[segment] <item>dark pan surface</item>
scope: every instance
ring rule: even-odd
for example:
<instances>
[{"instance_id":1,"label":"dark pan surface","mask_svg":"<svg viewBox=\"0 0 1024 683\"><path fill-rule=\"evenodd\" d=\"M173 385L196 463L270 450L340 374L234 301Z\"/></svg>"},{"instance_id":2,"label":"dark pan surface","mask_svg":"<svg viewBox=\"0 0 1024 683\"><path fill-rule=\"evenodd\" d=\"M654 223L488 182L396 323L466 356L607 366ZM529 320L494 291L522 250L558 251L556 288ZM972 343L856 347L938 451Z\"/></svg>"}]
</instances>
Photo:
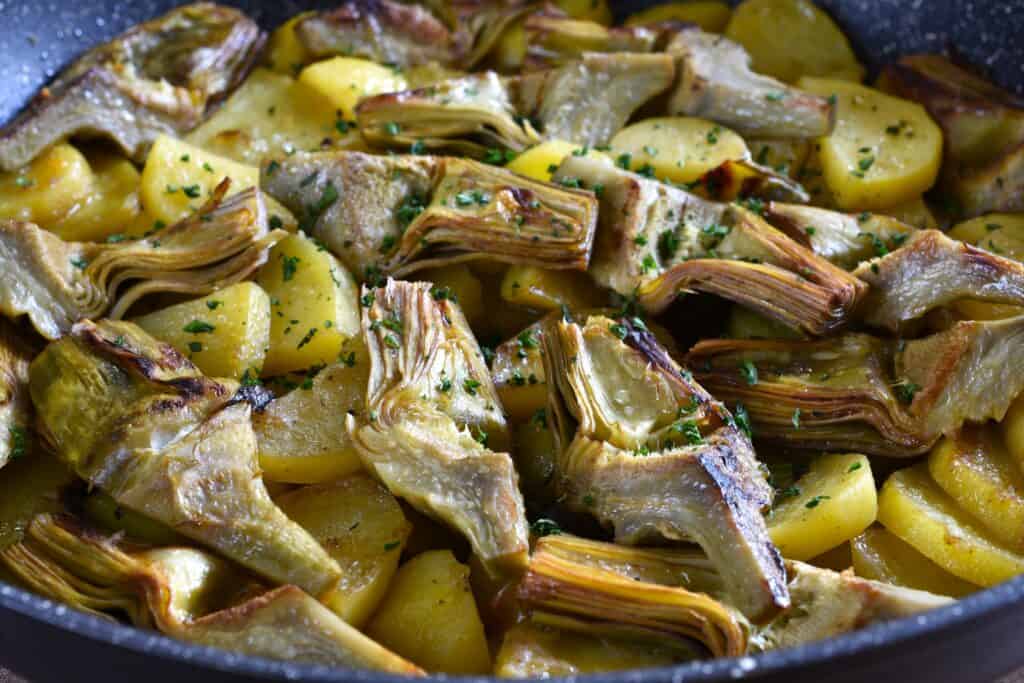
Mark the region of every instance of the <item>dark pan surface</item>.
<instances>
[{"instance_id":1,"label":"dark pan surface","mask_svg":"<svg viewBox=\"0 0 1024 683\"><path fill-rule=\"evenodd\" d=\"M763 681L851 683L862 681L956 681L986 683L1024 663L1019 633L1024 632L1024 576L944 608L905 620L880 624L846 636L755 657L688 664L677 667L588 677L591 683L675 683L721 681L740 678ZM38 683L102 679L110 683L194 683L275 680L346 681L354 683L396 683L409 680L374 673L285 664L190 645L86 615L0 582L0 662ZM1024 89L1024 0L821 0L852 40L862 60L874 69L902 54L951 50L1021 95ZM163 0L0 0L0 121L7 121L55 73L82 51L181 2ZM325 1L275 0L223 0L246 9L268 29L303 9L333 4ZM611 0L619 15L655 3L651 0ZM482 683L493 679L462 679Z\"/></svg>"}]
</instances>

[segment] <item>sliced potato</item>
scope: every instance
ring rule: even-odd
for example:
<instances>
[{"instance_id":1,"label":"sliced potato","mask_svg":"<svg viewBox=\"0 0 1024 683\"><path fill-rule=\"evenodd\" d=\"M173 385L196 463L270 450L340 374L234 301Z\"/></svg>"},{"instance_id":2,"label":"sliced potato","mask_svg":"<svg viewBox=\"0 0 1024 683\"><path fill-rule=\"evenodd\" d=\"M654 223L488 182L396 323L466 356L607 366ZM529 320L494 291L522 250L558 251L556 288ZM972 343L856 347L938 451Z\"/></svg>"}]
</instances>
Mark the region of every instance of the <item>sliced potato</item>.
<instances>
[{"instance_id":1,"label":"sliced potato","mask_svg":"<svg viewBox=\"0 0 1024 683\"><path fill-rule=\"evenodd\" d=\"M810 470L780 496L767 519L770 536L782 555L788 559L807 560L822 554L859 534L875 520L877 509L876 491L870 463L865 456L857 454L829 454L818 457L811 463Z\"/></svg>"},{"instance_id":2,"label":"sliced potato","mask_svg":"<svg viewBox=\"0 0 1024 683\"><path fill-rule=\"evenodd\" d=\"M514 304L540 310L556 310L564 306L574 310L596 307L606 301L591 278L586 273L574 271L555 271L524 265L512 265L506 272L501 285L501 295L507 301Z\"/></svg>"},{"instance_id":3,"label":"sliced potato","mask_svg":"<svg viewBox=\"0 0 1024 683\"><path fill-rule=\"evenodd\" d=\"M384 601L367 626L366 633L379 643L431 672L472 675L490 673L491 660L482 622L469 583L469 568L456 560L450 551L439 550L421 553L401 567Z\"/></svg>"},{"instance_id":4,"label":"sliced potato","mask_svg":"<svg viewBox=\"0 0 1024 683\"><path fill-rule=\"evenodd\" d=\"M814 94L836 97L836 126L830 135L819 140L819 153L824 179L838 206L846 210L882 210L917 198L934 184L941 164L943 140L941 131L921 105L888 95L868 87L844 81L804 77L799 80L799 87Z\"/></svg>"},{"instance_id":5,"label":"sliced potato","mask_svg":"<svg viewBox=\"0 0 1024 683\"><path fill-rule=\"evenodd\" d=\"M991 586L1024 572L1024 557L1003 546L965 511L931 479L926 463L894 472L887 480L880 491L878 519L887 529L944 569L962 579L980 586Z\"/></svg>"},{"instance_id":6,"label":"sliced potato","mask_svg":"<svg viewBox=\"0 0 1024 683\"><path fill-rule=\"evenodd\" d=\"M635 171L650 167L655 177L679 183L692 182L726 161L747 159L751 156L745 142L738 134L714 122L694 117L660 117L647 119L623 128L611 140L612 153L619 164Z\"/></svg>"},{"instance_id":7,"label":"sliced potato","mask_svg":"<svg viewBox=\"0 0 1024 683\"><path fill-rule=\"evenodd\" d=\"M295 15L275 29L271 34L268 40L265 53L266 64L268 68L280 74L297 75L306 64L313 60L313 56L305 46L298 38L295 29L297 23L313 12L304 12Z\"/></svg>"},{"instance_id":8,"label":"sliced potato","mask_svg":"<svg viewBox=\"0 0 1024 683\"><path fill-rule=\"evenodd\" d=\"M966 426L955 436L943 438L933 449L928 459L928 467L933 479L960 507L970 513L998 539L1007 546L1019 551L1024 550L1024 474L1010 456L1003 444L1002 435L993 428L985 426Z\"/></svg>"},{"instance_id":9,"label":"sliced potato","mask_svg":"<svg viewBox=\"0 0 1024 683\"><path fill-rule=\"evenodd\" d=\"M519 174L541 181L550 182L553 174L563 159L570 154L576 154L608 158L603 153L562 140L549 140L533 147L520 154L506 165L507 169Z\"/></svg>"},{"instance_id":10,"label":"sliced potato","mask_svg":"<svg viewBox=\"0 0 1024 683\"><path fill-rule=\"evenodd\" d=\"M451 299L458 304L471 325L477 325L488 313L485 309L483 298L483 286L479 279L466 264L456 264L447 266L422 270L415 275L417 279L434 283L437 289L436 295Z\"/></svg>"},{"instance_id":11,"label":"sliced potato","mask_svg":"<svg viewBox=\"0 0 1024 683\"><path fill-rule=\"evenodd\" d=\"M626 26L638 26L666 21L677 21L695 24L705 31L715 33L721 33L729 21L732 11L727 3L716 0L690 0L692 1L672 2L656 5L629 15L624 22Z\"/></svg>"},{"instance_id":12,"label":"sliced potato","mask_svg":"<svg viewBox=\"0 0 1024 683\"><path fill-rule=\"evenodd\" d=\"M264 410L254 415L253 424L256 433L260 467L266 481L309 484L332 481L361 469L361 461L348 435L343 417L349 410L363 410L370 363L361 343L351 345L353 350L341 352L342 362L327 367L310 380L270 403Z\"/></svg>"},{"instance_id":13,"label":"sliced potato","mask_svg":"<svg viewBox=\"0 0 1024 683\"><path fill-rule=\"evenodd\" d=\"M1024 394L1016 398L1009 408L1000 425L1006 448L1020 470L1024 472Z\"/></svg>"},{"instance_id":14,"label":"sliced potato","mask_svg":"<svg viewBox=\"0 0 1024 683\"><path fill-rule=\"evenodd\" d=\"M244 165L209 152L186 142L162 134L152 146L143 169L141 181L141 199L146 215L150 218L171 225L198 209L222 180L230 177L231 183L228 195L253 187L258 187L259 167Z\"/></svg>"},{"instance_id":15,"label":"sliced potato","mask_svg":"<svg viewBox=\"0 0 1024 683\"><path fill-rule=\"evenodd\" d=\"M44 152L24 168L15 171L0 173L0 217L35 223L45 228L57 222L80 206L84 206L95 189L95 180L93 172L87 159L79 150L67 143L59 143Z\"/></svg>"},{"instance_id":16,"label":"sliced potato","mask_svg":"<svg viewBox=\"0 0 1024 683\"><path fill-rule=\"evenodd\" d=\"M289 236L274 246L266 263L257 274L257 280L271 298L271 322L270 341L264 366L264 374L275 375L335 362L342 350L343 343L358 332L360 316L357 284L341 263L325 249L301 233Z\"/></svg>"},{"instance_id":17,"label":"sliced potato","mask_svg":"<svg viewBox=\"0 0 1024 683\"><path fill-rule=\"evenodd\" d=\"M525 60L527 48L527 38L525 30L525 18L520 18L510 23L502 33L492 49L489 58L493 63L495 68L504 73L512 73L520 70Z\"/></svg>"},{"instance_id":18,"label":"sliced potato","mask_svg":"<svg viewBox=\"0 0 1024 683\"><path fill-rule=\"evenodd\" d=\"M751 56L754 70L791 83L803 76L818 76L860 82L866 72L857 59L845 35L825 12L809 0L745 0L733 12L724 34L743 46Z\"/></svg>"},{"instance_id":19,"label":"sliced potato","mask_svg":"<svg viewBox=\"0 0 1024 683\"><path fill-rule=\"evenodd\" d=\"M952 597L961 597L976 591L978 587L950 574L893 534L880 526L873 526L851 541L852 559L855 573L860 577Z\"/></svg>"},{"instance_id":20,"label":"sliced potato","mask_svg":"<svg viewBox=\"0 0 1024 683\"><path fill-rule=\"evenodd\" d=\"M138 325L155 337L170 344L187 357L207 376L239 379L247 373L254 377L259 376L268 347L271 325L271 310L269 296L257 285L250 282L243 282L218 291L208 296L174 305L134 319Z\"/></svg>"},{"instance_id":21,"label":"sliced potato","mask_svg":"<svg viewBox=\"0 0 1024 683\"><path fill-rule=\"evenodd\" d=\"M394 70L367 60L348 57L336 57L314 63L303 69L299 76L299 81L326 98L340 114L340 118L346 121L355 121L355 108L361 98L371 95L404 90L407 86L401 75Z\"/></svg>"},{"instance_id":22,"label":"sliced potato","mask_svg":"<svg viewBox=\"0 0 1024 683\"><path fill-rule=\"evenodd\" d=\"M105 152L90 156L89 163L94 175L93 189L86 198L65 215L46 227L66 241L99 241L109 238L118 240L141 215L141 204L139 194L141 178L139 172L129 160L117 154Z\"/></svg>"},{"instance_id":23,"label":"sliced potato","mask_svg":"<svg viewBox=\"0 0 1024 683\"><path fill-rule=\"evenodd\" d=\"M347 622L358 628L363 626L383 599L396 573L404 545L412 529L396 499L380 484L365 474L356 474L331 483L300 488L278 497L275 502L293 520L309 532L341 567L343 577L334 588L319 599Z\"/></svg>"}]
</instances>

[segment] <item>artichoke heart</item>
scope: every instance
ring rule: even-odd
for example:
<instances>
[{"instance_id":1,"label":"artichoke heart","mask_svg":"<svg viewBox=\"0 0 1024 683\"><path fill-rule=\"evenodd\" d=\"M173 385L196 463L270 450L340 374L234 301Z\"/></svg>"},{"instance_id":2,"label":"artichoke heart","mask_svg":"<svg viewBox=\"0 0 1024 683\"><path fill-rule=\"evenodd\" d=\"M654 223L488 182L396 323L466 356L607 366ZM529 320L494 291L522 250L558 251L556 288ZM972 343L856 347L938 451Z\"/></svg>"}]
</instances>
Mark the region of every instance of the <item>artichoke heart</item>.
<instances>
[{"instance_id":1,"label":"artichoke heart","mask_svg":"<svg viewBox=\"0 0 1024 683\"><path fill-rule=\"evenodd\" d=\"M1004 304L1024 305L1024 264L1015 259L1002 256L950 238L938 230L929 230L916 233L899 249L861 265L854 273L869 285L863 308L865 323L892 332L898 332L907 324L923 316L931 310L965 299Z\"/></svg>"},{"instance_id":2,"label":"artichoke heart","mask_svg":"<svg viewBox=\"0 0 1024 683\"><path fill-rule=\"evenodd\" d=\"M29 366L32 356L31 350L17 336L11 325L0 319L0 468L4 467L10 460L29 455L32 447L32 404L28 389L29 375Z\"/></svg>"},{"instance_id":3,"label":"artichoke heart","mask_svg":"<svg viewBox=\"0 0 1024 683\"><path fill-rule=\"evenodd\" d=\"M705 32L695 27L690 27L676 33L666 48L667 52L677 57L679 75L668 106L668 114L703 117L725 125L744 136L783 138L813 138L829 135L834 124L835 110L827 99L807 93L769 77L753 72L750 67L751 58L742 46L720 35Z\"/></svg>"},{"instance_id":4,"label":"artichoke heart","mask_svg":"<svg viewBox=\"0 0 1024 683\"><path fill-rule=\"evenodd\" d=\"M269 231L262 195L253 188L224 199L229 183L225 180L198 212L171 226L159 228L138 241L99 244L66 242L33 224L14 221L0 221L0 313L12 318L27 315L35 329L47 339L57 339L80 320L104 316L120 319L138 299L153 292L172 292L202 295L245 279L265 262L269 248L287 233L280 230Z\"/></svg>"},{"instance_id":5,"label":"artichoke heart","mask_svg":"<svg viewBox=\"0 0 1024 683\"><path fill-rule=\"evenodd\" d=\"M665 54L585 53L582 57L553 68L505 79L489 71L410 91L378 95L362 100L357 108L357 122L364 137L375 145L405 149L416 143L428 149L444 149L481 158L491 147L520 151L545 139L560 139L586 146L605 145L640 107L671 86L675 70L672 58Z\"/></svg>"},{"instance_id":6,"label":"artichoke heart","mask_svg":"<svg viewBox=\"0 0 1024 683\"><path fill-rule=\"evenodd\" d=\"M762 620L788 604L782 560L769 538L760 510L771 502L771 490L758 468L752 446L731 415L683 371L639 320L591 315L581 322L549 318L543 335L545 372L550 388L546 420L555 438L556 478L564 503L613 527L617 541L634 545L653 539L698 542L721 572L729 594L744 614Z\"/></svg>"},{"instance_id":7,"label":"artichoke heart","mask_svg":"<svg viewBox=\"0 0 1024 683\"><path fill-rule=\"evenodd\" d=\"M34 591L82 610L104 616L112 612L125 614L136 626L153 628L182 640L273 659L306 661L330 666L360 667L404 674L422 674L419 668L372 641L293 584L273 589L243 574L226 561L198 549L177 546L142 549L117 538L107 538L72 517L42 514L31 520L25 540L0 552L0 560Z\"/></svg>"},{"instance_id":8,"label":"artichoke heart","mask_svg":"<svg viewBox=\"0 0 1024 683\"><path fill-rule=\"evenodd\" d=\"M77 323L63 339L52 343L30 364L30 389L42 436L77 474L127 508L164 523L181 534L209 546L276 583L296 585L315 596L330 588L340 576L340 568L309 534L285 516L271 500L259 475L250 404L234 398L227 387L205 377L169 345L158 342L132 323L107 320Z\"/></svg>"},{"instance_id":9,"label":"artichoke heart","mask_svg":"<svg viewBox=\"0 0 1024 683\"><path fill-rule=\"evenodd\" d=\"M240 11L208 2L182 6L159 18L138 25L111 41L86 53L66 69L29 104L28 108L0 132L0 170L8 171L21 167L57 141L77 135L110 139L138 163L143 161L151 143L161 134L182 135L203 121L211 105L229 95L244 79L263 45L264 35L255 22Z\"/></svg>"},{"instance_id":10,"label":"artichoke heart","mask_svg":"<svg viewBox=\"0 0 1024 683\"><path fill-rule=\"evenodd\" d=\"M748 412L758 439L799 447L903 457L925 453L941 435L953 433L967 421L1001 420L1015 396L1024 388L1024 379L1005 371L1022 362L1021 337L1024 332L1024 316L996 321L963 321L942 332L912 341L883 340L862 334L850 334L829 340L803 341L754 340L708 340L698 343L687 356L696 378L719 398L731 404L741 403ZM794 415L799 415L799 428L794 429Z\"/></svg>"},{"instance_id":11,"label":"artichoke heart","mask_svg":"<svg viewBox=\"0 0 1024 683\"><path fill-rule=\"evenodd\" d=\"M591 193L528 179L500 168L460 158L415 156L377 156L354 152L330 152L287 157L264 164L261 183L269 193L302 217L302 228L324 243L351 271L374 283L382 275L405 275L419 269L480 258L549 268L586 270L597 219L597 202Z\"/></svg>"},{"instance_id":12,"label":"artichoke heart","mask_svg":"<svg viewBox=\"0 0 1024 683\"><path fill-rule=\"evenodd\" d=\"M420 511L444 521L465 535L488 570L495 574L515 573L525 565L528 544L524 505L508 448L510 437L502 408L482 355L461 311L447 299L433 297L430 284L388 280L381 289L364 288L363 334L369 350L371 367L365 414L346 418L350 436L366 468L377 476L394 495L404 498Z\"/></svg>"},{"instance_id":13,"label":"artichoke heart","mask_svg":"<svg viewBox=\"0 0 1024 683\"><path fill-rule=\"evenodd\" d=\"M843 325L866 288L865 284L765 222L758 214L739 205L710 202L678 188L620 169L602 160L571 156L563 161L554 177L563 183L600 190L599 228L595 240L590 272L597 282L627 296L636 295L644 308L654 313L665 310L680 294L692 290L715 294L749 307L767 317L813 335L823 335Z\"/></svg>"}]
</instances>

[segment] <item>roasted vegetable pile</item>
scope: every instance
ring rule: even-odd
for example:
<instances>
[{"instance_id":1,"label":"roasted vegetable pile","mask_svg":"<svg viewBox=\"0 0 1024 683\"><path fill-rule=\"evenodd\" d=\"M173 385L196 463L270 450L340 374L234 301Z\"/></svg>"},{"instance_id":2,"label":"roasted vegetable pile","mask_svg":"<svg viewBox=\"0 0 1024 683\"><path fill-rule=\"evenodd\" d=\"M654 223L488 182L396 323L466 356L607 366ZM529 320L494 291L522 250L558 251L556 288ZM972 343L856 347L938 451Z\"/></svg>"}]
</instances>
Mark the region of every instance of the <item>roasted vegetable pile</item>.
<instances>
[{"instance_id":1,"label":"roasted vegetable pile","mask_svg":"<svg viewBox=\"0 0 1024 683\"><path fill-rule=\"evenodd\" d=\"M613 27L607 0L347 1L296 16L267 36L251 17L211 3L180 7L85 53L0 132L0 577L83 610L189 641L272 658L393 672L545 677L656 666L788 647L935 608L1024 572L1024 257L1024 103L968 67L936 54L902 57L870 80L838 26L808 0L683 1L652 7Z\"/></svg>"}]
</instances>

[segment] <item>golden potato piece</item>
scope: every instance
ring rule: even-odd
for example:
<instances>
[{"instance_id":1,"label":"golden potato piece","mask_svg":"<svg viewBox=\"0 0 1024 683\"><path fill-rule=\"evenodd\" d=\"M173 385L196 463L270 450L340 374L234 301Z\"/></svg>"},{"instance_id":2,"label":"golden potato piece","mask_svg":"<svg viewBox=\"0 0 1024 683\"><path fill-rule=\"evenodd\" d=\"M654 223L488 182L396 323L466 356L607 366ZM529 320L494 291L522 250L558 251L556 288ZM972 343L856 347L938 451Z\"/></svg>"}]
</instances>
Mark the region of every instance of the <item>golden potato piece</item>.
<instances>
[{"instance_id":1,"label":"golden potato piece","mask_svg":"<svg viewBox=\"0 0 1024 683\"><path fill-rule=\"evenodd\" d=\"M538 310L559 310L563 305L572 310L577 310L596 307L607 301L607 297L603 297L592 279L585 272L571 271L553 271L532 266L512 265L506 272L501 285L501 296L510 303Z\"/></svg>"},{"instance_id":2,"label":"golden potato piece","mask_svg":"<svg viewBox=\"0 0 1024 683\"><path fill-rule=\"evenodd\" d=\"M1024 261L1024 214L991 213L957 224L946 233L951 237L985 250L1008 257ZM969 300L953 302L951 307L960 318L971 320L995 320L1015 317L1024 313L1024 307L1007 304L998 304Z\"/></svg>"},{"instance_id":3,"label":"golden potato piece","mask_svg":"<svg viewBox=\"0 0 1024 683\"><path fill-rule=\"evenodd\" d=\"M691 183L727 160L746 160L751 156L745 142L738 134L714 122L694 117L660 117L647 119L623 128L611 140L612 153L620 165L636 170L650 168L655 177L679 183Z\"/></svg>"},{"instance_id":4,"label":"golden potato piece","mask_svg":"<svg viewBox=\"0 0 1024 683\"><path fill-rule=\"evenodd\" d=\"M46 227L66 241L117 241L123 238L131 225L141 217L141 205L139 193L141 178L139 172L129 160L117 154L106 152L90 155L89 162L94 176L93 189L84 201L77 203L74 208L62 217Z\"/></svg>"},{"instance_id":5,"label":"golden potato piece","mask_svg":"<svg viewBox=\"0 0 1024 683\"><path fill-rule=\"evenodd\" d=\"M417 271L416 280L432 282L435 287L435 296L441 296L451 299L458 304L471 326L479 323L489 312L485 309L483 293L483 286L480 280L466 264L456 264Z\"/></svg>"},{"instance_id":6,"label":"golden potato piece","mask_svg":"<svg viewBox=\"0 0 1024 683\"><path fill-rule=\"evenodd\" d=\"M345 121L355 121L355 108L361 98L371 95L400 91L406 89L406 84L402 76L391 69L368 60L348 57L336 57L314 63L303 69L299 76L299 81L323 96L338 110Z\"/></svg>"},{"instance_id":7,"label":"golden potato piece","mask_svg":"<svg viewBox=\"0 0 1024 683\"><path fill-rule=\"evenodd\" d=\"M754 70L791 83L803 76L814 76L841 79L858 82L863 79L865 71L858 61L845 35L825 12L809 0L747 0L736 7L725 30L725 35L743 46L751 56Z\"/></svg>"},{"instance_id":8,"label":"golden potato piece","mask_svg":"<svg viewBox=\"0 0 1024 683\"><path fill-rule=\"evenodd\" d=\"M796 179L801 177L803 169L811 151L812 144L809 140L788 139L751 138L746 141L752 157L757 164L773 169L778 173L785 174Z\"/></svg>"},{"instance_id":9,"label":"golden potato piece","mask_svg":"<svg viewBox=\"0 0 1024 683\"><path fill-rule=\"evenodd\" d=\"M367 626L366 633L379 643L431 672L468 675L490 673L491 660L485 633L469 583L469 568L455 560L450 550L438 550L421 553L401 567L384 601Z\"/></svg>"},{"instance_id":10,"label":"golden potato piece","mask_svg":"<svg viewBox=\"0 0 1024 683\"><path fill-rule=\"evenodd\" d=\"M608 158L603 153L562 140L549 140L524 151L506 165L507 169L524 176L547 182L551 181L554 172L563 159L570 154L593 156Z\"/></svg>"},{"instance_id":11,"label":"golden potato piece","mask_svg":"<svg viewBox=\"0 0 1024 683\"><path fill-rule=\"evenodd\" d=\"M78 207L84 206L95 187L95 178L87 159L78 149L66 143L59 143L43 153L24 168L15 171L0 173L0 217L35 223L40 226L46 228L60 220Z\"/></svg>"},{"instance_id":12,"label":"golden potato piece","mask_svg":"<svg viewBox=\"0 0 1024 683\"><path fill-rule=\"evenodd\" d=\"M403 547L412 529L396 499L380 484L365 474L356 474L331 483L304 487L281 495L275 502L287 515L310 533L342 568L342 578L335 587L319 599L347 622L360 629L385 596L397 570Z\"/></svg>"},{"instance_id":13,"label":"golden potato piece","mask_svg":"<svg viewBox=\"0 0 1024 683\"><path fill-rule=\"evenodd\" d=\"M242 282L201 298L174 305L137 318L133 321L156 338L168 343L191 360L206 376L240 379L247 373L253 377L258 377L262 368L269 340L271 324L271 310L269 296L257 285L250 282Z\"/></svg>"},{"instance_id":14,"label":"golden potato piece","mask_svg":"<svg viewBox=\"0 0 1024 683\"><path fill-rule=\"evenodd\" d=\"M943 139L941 131L921 106L915 103L890 96L868 87L845 81L803 77L797 86L814 94L836 97L836 126L830 135L819 140L819 156L825 181L839 208L846 210L881 210L917 198L934 184L941 164Z\"/></svg>"},{"instance_id":15,"label":"golden potato piece","mask_svg":"<svg viewBox=\"0 0 1024 683\"><path fill-rule=\"evenodd\" d=\"M627 26L637 26L666 21L677 21L695 24L706 32L721 33L729 21L732 11L727 3L716 0L693 0L689 1L659 4L631 14L623 23Z\"/></svg>"},{"instance_id":16,"label":"golden potato piece","mask_svg":"<svg viewBox=\"0 0 1024 683\"><path fill-rule=\"evenodd\" d=\"M1024 557L1005 547L955 503L930 477L926 463L894 472L887 480L880 491L878 519L887 529L948 572L971 583L988 587L1024 572Z\"/></svg>"},{"instance_id":17,"label":"golden potato piece","mask_svg":"<svg viewBox=\"0 0 1024 683\"><path fill-rule=\"evenodd\" d=\"M947 572L889 531L879 526L872 526L850 542L854 572L860 577L952 597L962 597L980 588Z\"/></svg>"},{"instance_id":18,"label":"golden potato piece","mask_svg":"<svg viewBox=\"0 0 1024 683\"><path fill-rule=\"evenodd\" d=\"M314 12L303 12L292 17L273 31L268 40L265 53L265 60L268 68L280 74L297 75L306 64L313 60L313 56L299 39L295 31L296 24Z\"/></svg>"},{"instance_id":19,"label":"golden potato piece","mask_svg":"<svg viewBox=\"0 0 1024 683\"><path fill-rule=\"evenodd\" d=\"M804 561L822 554L859 534L875 520L877 509L876 491L869 461L865 456L857 454L831 454L821 456L813 461L808 472L780 494L767 520L769 535L784 557Z\"/></svg>"}]
</instances>

